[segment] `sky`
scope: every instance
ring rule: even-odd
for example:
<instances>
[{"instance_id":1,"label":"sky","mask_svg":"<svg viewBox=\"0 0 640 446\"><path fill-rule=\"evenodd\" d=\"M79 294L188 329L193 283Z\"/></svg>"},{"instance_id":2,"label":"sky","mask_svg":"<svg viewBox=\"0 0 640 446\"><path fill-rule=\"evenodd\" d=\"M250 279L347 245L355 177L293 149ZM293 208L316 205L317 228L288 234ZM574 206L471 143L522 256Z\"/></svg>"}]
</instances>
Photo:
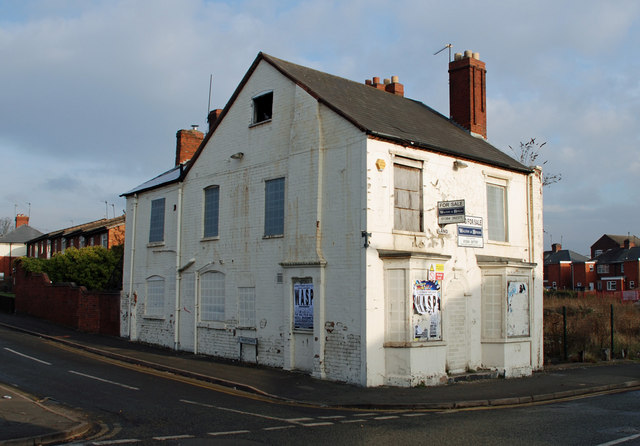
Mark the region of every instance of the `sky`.
<instances>
[{"instance_id":1,"label":"sky","mask_svg":"<svg viewBox=\"0 0 640 446\"><path fill-rule=\"evenodd\" d=\"M407 97L421 101L448 117L448 51L433 55L450 42L454 52L477 51L487 68L487 141L506 152L533 138L547 144L540 150L546 173L560 173L563 180L544 188L544 249L554 243L583 254L604 234L640 234L640 207L635 203L640 181L640 2L633 0L539 0L535 2L431 0L253 1L175 0L0 0L0 165L2 169L0 217L14 217L16 212L30 215L30 225L44 233L120 214L126 206L121 194L174 166L176 132L196 124L205 132L208 107L222 109L259 52L357 81L398 75Z\"/></svg>"}]
</instances>

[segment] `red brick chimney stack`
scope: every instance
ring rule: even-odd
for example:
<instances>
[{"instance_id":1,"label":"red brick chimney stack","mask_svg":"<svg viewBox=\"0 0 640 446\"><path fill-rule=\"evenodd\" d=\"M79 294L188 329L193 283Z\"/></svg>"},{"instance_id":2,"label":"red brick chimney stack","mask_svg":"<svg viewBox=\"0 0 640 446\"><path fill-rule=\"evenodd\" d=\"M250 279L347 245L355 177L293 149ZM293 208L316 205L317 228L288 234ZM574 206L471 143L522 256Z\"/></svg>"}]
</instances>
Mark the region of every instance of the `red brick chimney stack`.
<instances>
[{"instance_id":1,"label":"red brick chimney stack","mask_svg":"<svg viewBox=\"0 0 640 446\"><path fill-rule=\"evenodd\" d=\"M386 91L395 95L404 97L404 88L403 84L399 83L399 79L398 76L393 76L389 79L385 78L382 84L379 77L373 77L370 81L370 79L365 80L365 84L373 87L377 89Z\"/></svg>"},{"instance_id":2,"label":"red brick chimney stack","mask_svg":"<svg viewBox=\"0 0 640 446\"><path fill-rule=\"evenodd\" d=\"M196 129L198 126L194 125L191 130L178 130L177 135L176 157L175 166L182 164L190 160L204 139L204 134Z\"/></svg>"},{"instance_id":3,"label":"red brick chimney stack","mask_svg":"<svg viewBox=\"0 0 640 446\"><path fill-rule=\"evenodd\" d=\"M25 214L17 214L15 218L15 228L17 228L23 225L28 225L29 221L29 217L24 215Z\"/></svg>"},{"instance_id":4,"label":"red brick chimney stack","mask_svg":"<svg viewBox=\"0 0 640 446\"><path fill-rule=\"evenodd\" d=\"M471 132L487 139L486 106L486 72L485 63L479 60L479 54L467 50L464 54L456 53L453 61L449 63L450 105L450 111L451 119Z\"/></svg>"},{"instance_id":5,"label":"red brick chimney stack","mask_svg":"<svg viewBox=\"0 0 640 446\"><path fill-rule=\"evenodd\" d=\"M214 109L209 112L207 120L208 121L209 129L210 130L215 122L217 121L222 113L223 109Z\"/></svg>"}]
</instances>

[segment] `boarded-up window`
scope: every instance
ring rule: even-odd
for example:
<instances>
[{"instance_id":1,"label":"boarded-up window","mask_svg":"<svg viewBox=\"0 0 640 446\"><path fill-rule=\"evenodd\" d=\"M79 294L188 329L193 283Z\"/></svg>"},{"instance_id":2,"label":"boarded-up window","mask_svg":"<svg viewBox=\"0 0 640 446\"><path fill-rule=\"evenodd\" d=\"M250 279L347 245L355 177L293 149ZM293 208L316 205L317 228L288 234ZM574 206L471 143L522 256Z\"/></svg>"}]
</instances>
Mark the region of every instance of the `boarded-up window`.
<instances>
[{"instance_id":1,"label":"boarded-up window","mask_svg":"<svg viewBox=\"0 0 640 446\"><path fill-rule=\"evenodd\" d=\"M159 198L161 199L156 199L151 202L150 228L149 233L149 243L159 242L163 242L164 238L165 204L165 198Z\"/></svg>"},{"instance_id":2,"label":"boarded-up window","mask_svg":"<svg viewBox=\"0 0 640 446\"><path fill-rule=\"evenodd\" d=\"M159 276L152 276L147 279L147 293L145 305L145 315L155 316L159 316L163 315L164 309L165 285L165 281L163 277Z\"/></svg>"},{"instance_id":3,"label":"boarded-up window","mask_svg":"<svg viewBox=\"0 0 640 446\"><path fill-rule=\"evenodd\" d=\"M422 192L421 169L398 164L394 164L394 229L400 230L422 232Z\"/></svg>"},{"instance_id":4,"label":"boarded-up window","mask_svg":"<svg viewBox=\"0 0 640 446\"><path fill-rule=\"evenodd\" d=\"M484 339L498 339L502 338L502 310L504 293L502 287L503 281L503 277L499 275L484 275L482 283L482 334Z\"/></svg>"},{"instance_id":5,"label":"boarded-up window","mask_svg":"<svg viewBox=\"0 0 640 446\"><path fill-rule=\"evenodd\" d=\"M256 296L255 291L255 287L238 287L238 327L255 327L255 302Z\"/></svg>"},{"instance_id":6,"label":"boarded-up window","mask_svg":"<svg viewBox=\"0 0 640 446\"><path fill-rule=\"evenodd\" d=\"M405 270L401 269L388 269L386 273L386 342L405 342L407 339L407 317L406 313L407 307L406 278Z\"/></svg>"},{"instance_id":7,"label":"boarded-up window","mask_svg":"<svg viewBox=\"0 0 640 446\"><path fill-rule=\"evenodd\" d=\"M506 194L506 187L504 186L492 184L487 184L487 206L488 236L489 240L504 242L508 242L507 223Z\"/></svg>"},{"instance_id":8,"label":"boarded-up window","mask_svg":"<svg viewBox=\"0 0 640 446\"><path fill-rule=\"evenodd\" d=\"M200 282L201 318L202 321L223 321L225 318L225 277L223 273L212 271L201 274L199 284Z\"/></svg>"}]
</instances>

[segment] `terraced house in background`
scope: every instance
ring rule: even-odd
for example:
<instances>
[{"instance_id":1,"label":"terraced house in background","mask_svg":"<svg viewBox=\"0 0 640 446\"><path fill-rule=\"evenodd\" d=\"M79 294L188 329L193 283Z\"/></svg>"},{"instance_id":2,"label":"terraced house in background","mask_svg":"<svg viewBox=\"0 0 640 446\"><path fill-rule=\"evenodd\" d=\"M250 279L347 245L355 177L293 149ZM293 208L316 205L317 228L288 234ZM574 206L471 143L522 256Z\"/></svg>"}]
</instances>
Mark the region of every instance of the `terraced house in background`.
<instances>
[{"instance_id":1,"label":"terraced house in background","mask_svg":"<svg viewBox=\"0 0 640 446\"><path fill-rule=\"evenodd\" d=\"M355 82L259 53L223 110L212 111L206 136L194 129L179 131L175 168L123 194L128 200L121 330L123 336L172 348L306 372L318 378L354 383L363 386L441 384L452 374L488 367L510 376L526 375L542 366L542 190L539 170L526 167L486 142L486 69L476 53L466 52L450 63L451 119L404 95L404 87L396 77ZM183 154L203 138L193 156Z\"/></svg>"},{"instance_id":2,"label":"terraced house in background","mask_svg":"<svg viewBox=\"0 0 640 446\"><path fill-rule=\"evenodd\" d=\"M43 234L28 241L27 246L27 257L49 258L59 252L63 253L68 248L74 247L78 249L90 246L101 246L107 248L123 244L124 240L125 218L125 214L111 219L105 218L91 222L62 229Z\"/></svg>"}]
</instances>

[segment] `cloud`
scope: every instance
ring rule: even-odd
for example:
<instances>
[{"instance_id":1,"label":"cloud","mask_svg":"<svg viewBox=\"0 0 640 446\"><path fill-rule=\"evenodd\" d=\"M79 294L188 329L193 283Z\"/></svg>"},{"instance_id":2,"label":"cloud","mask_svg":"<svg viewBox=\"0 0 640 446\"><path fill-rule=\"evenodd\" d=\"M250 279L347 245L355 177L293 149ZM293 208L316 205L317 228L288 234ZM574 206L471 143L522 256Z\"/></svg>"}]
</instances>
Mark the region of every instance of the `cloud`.
<instances>
[{"instance_id":1,"label":"cloud","mask_svg":"<svg viewBox=\"0 0 640 446\"><path fill-rule=\"evenodd\" d=\"M448 116L447 51L432 55L449 42L457 52L472 48L487 63L488 131L490 142L505 151L532 137L545 142L546 170L563 173L563 181L545 189L545 229L576 244L566 246L580 252L603 233L624 229L619 220L640 221L640 212L624 204L634 202L640 168L638 120L640 113L640 61L634 56L640 28L640 3L629 0L614 3L591 1L508 3L492 0L479 4L475 1L398 0L392 4L381 0L307 1L248 0L237 2L209 0L160 1L62 0L0 2L0 58L5 62L0 76L0 152L5 170L4 183L21 185L0 198L0 217L32 204L34 225L54 229L104 216L104 201L124 206L119 194L168 169L173 164L176 130L198 124L205 130L210 78L213 74L212 108L223 107L259 51L362 82L366 77L399 75L407 96L421 101Z\"/></svg>"}]
</instances>

